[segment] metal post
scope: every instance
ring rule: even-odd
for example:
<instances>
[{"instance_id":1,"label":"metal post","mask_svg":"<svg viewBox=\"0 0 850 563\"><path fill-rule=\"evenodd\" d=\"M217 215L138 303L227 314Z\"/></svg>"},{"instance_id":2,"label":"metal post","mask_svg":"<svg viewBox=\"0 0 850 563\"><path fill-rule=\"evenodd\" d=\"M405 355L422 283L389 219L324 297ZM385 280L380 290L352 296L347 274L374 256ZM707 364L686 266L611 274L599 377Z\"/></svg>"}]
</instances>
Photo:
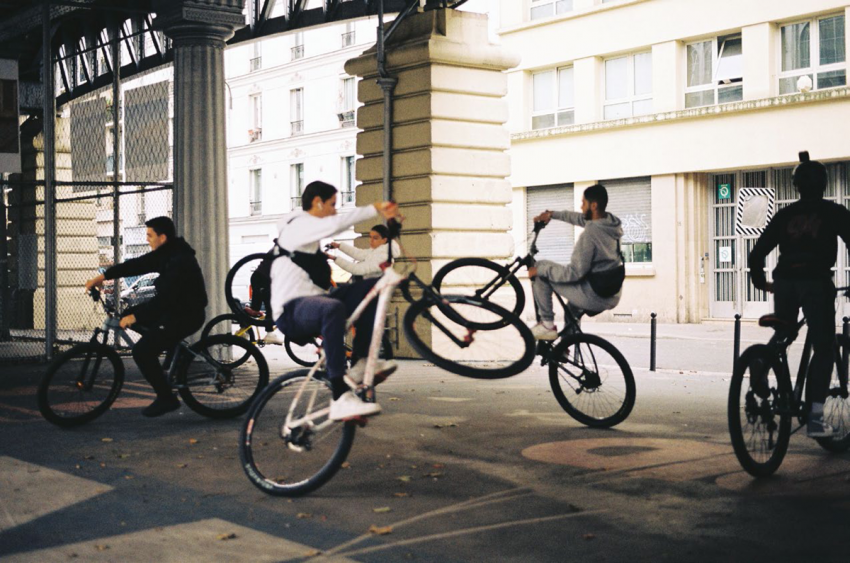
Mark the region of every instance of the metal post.
<instances>
[{"instance_id":1,"label":"metal post","mask_svg":"<svg viewBox=\"0 0 850 563\"><path fill-rule=\"evenodd\" d=\"M393 94L397 79L389 76L385 66L386 60L386 52L385 43L386 37L384 29L384 0L379 0L378 5L377 57L379 76L377 83L382 88L383 96L383 201L389 201L392 197L392 127L393 109L392 105Z\"/></svg>"},{"instance_id":2,"label":"metal post","mask_svg":"<svg viewBox=\"0 0 850 563\"><path fill-rule=\"evenodd\" d=\"M113 35L111 45L111 55L113 63L112 100L113 146L113 265L119 264L122 258L121 247L120 208L120 140L121 132L119 124L120 114L120 52L118 23L113 23L112 27ZM116 313L120 315L121 309L120 297L121 291L121 278L113 280L113 301Z\"/></svg>"},{"instance_id":3,"label":"metal post","mask_svg":"<svg viewBox=\"0 0 850 563\"><path fill-rule=\"evenodd\" d=\"M847 374L848 366L848 360L850 360L850 350L846 345L842 347L842 368L846 377ZM843 322L842 333L845 339L845 344L847 339L850 339L850 317L843 317Z\"/></svg>"},{"instance_id":4,"label":"metal post","mask_svg":"<svg viewBox=\"0 0 850 563\"><path fill-rule=\"evenodd\" d=\"M741 327L741 314L735 314L734 319L734 360L733 369L737 364L740 355Z\"/></svg>"},{"instance_id":5,"label":"metal post","mask_svg":"<svg viewBox=\"0 0 850 563\"><path fill-rule=\"evenodd\" d=\"M9 317L11 310L11 292L10 288L7 233L6 180L8 176L6 174L0 173L0 216L0 341L7 340L10 338L10 329L11 323Z\"/></svg>"},{"instance_id":6,"label":"metal post","mask_svg":"<svg viewBox=\"0 0 850 563\"><path fill-rule=\"evenodd\" d=\"M48 361L52 358L56 335L57 279L55 197L54 185L55 165L55 80L52 53L52 27L50 15L50 2L45 0L42 10L42 65L43 99L44 173L44 200L45 274L44 278L45 300L45 356Z\"/></svg>"},{"instance_id":7,"label":"metal post","mask_svg":"<svg viewBox=\"0 0 850 563\"><path fill-rule=\"evenodd\" d=\"M654 311L651 314L651 338L650 361L650 371L656 371L656 353L657 331L657 315Z\"/></svg>"}]
</instances>

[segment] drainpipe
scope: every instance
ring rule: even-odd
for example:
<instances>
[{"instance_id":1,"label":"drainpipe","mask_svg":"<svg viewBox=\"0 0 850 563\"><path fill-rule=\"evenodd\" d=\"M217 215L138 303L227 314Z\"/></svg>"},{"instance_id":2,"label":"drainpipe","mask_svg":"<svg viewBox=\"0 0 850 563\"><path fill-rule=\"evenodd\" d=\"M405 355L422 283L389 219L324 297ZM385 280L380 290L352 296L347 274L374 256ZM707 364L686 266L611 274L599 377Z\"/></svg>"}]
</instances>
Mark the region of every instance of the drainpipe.
<instances>
[{"instance_id":1,"label":"drainpipe","mask_svg":"<svg viewBox=\"0 0 850 563\"><path fill-rule=\"evenodd\" d=\"M392 199L392 141L393 97L394 89L397 83L397 78L390 76L386 69L386 55L385 42L394 27L385 35L384 30L384 0L379 0L378 7L377 60L379 76L377 82L383 93L383 200L388 201ZM399 19L404 18L403 13Z\"/></svg>"}]
</instances>

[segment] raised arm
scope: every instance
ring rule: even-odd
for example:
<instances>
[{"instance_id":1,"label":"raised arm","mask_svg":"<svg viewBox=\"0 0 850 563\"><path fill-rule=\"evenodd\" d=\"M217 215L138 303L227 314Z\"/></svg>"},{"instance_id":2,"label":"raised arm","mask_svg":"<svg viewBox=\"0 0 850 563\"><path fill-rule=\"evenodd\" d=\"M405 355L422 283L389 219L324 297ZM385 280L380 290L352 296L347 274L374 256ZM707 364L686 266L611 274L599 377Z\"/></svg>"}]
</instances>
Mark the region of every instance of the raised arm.
<instances>
[{"instance_id":1,"label":"raised arm","mask_svg":"<svg viewBox=\"0 0 850 563\"><path fill-rule=\"evenodd\" d=\"M565 211L551 211L553 219L559 220L576 226L583 227L586 225L586 220L583 214L579 212L569 211L563 210Z\"/></svg>"},{"instance_id":2,"label":"raised arm","mask_svg":"<svg viewBox=\"0 0 850 563\"><path fill-rule=\"evenodd\" d=\"M371 252L365 249L361 249L357 248L350 244L344 243L340 243L338 249L355 260L366 260Z\"/></svg>"},{"instance_id":3,"label":"raised arm","mask_svg":"<svg viewBox=\"0 0 850 563\"><path fill-rule=\"evenodd\" d=\"M754 287L763 291L767 286L767 282L764 270L766 258L769 254L779 243L780 226L779 215L776 215L769 223L748 256L748 266L750 270L751 279Z\"/></svg>"}]
</instances>

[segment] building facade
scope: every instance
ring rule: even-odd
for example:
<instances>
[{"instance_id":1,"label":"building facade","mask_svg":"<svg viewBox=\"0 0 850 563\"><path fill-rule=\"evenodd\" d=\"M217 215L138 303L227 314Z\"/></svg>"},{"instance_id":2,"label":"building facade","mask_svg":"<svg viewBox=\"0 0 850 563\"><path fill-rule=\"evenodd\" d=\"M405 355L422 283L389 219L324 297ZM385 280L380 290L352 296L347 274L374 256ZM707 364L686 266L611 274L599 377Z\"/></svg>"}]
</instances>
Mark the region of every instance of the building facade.
<instances>
[{"instance_id":1,"label":"building facade","mask_svg":"<svg viewBox=\"0 0 850 563\"><path fill-rule=\"evenodd\" d=\"M609 186L610 210L624 222L623 250L627 260L627 279L621 305L601 318L645 322L653 311L666 322L698 322L709 319L755 318L772 310L771 296L755 289L750 282L746 259L756 237L735 232L735 208L744 188L768 188L778 208L797 198L790 176L800 150L828 164L830 175L827 197L846 205L850 202L850 138L842 124L850 122L847 54L850 44L844 28L850 12L848 0L751 0L501 0L499 36L504 46L522 56L521 66L508 72L515 242L520 252L525 246L531 217L545 208L579 208L583 189L597 181ZM577 231L562 226L545 230L540 238L541 257L567 262ZM841 244L835 282L850 285L850 257ZM846 300L842 299L839 316L850 313Z\"/></svg>"}]
</instances>

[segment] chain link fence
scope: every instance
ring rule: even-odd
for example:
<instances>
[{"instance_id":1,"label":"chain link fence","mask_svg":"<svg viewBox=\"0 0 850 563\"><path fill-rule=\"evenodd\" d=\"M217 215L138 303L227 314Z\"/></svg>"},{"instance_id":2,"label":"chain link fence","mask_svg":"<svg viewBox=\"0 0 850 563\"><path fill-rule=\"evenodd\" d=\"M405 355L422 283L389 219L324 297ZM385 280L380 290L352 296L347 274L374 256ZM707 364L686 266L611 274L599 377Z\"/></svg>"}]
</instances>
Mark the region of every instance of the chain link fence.
<instances>
[{"instance_id":1,"label":"chain link fence","mask_svg":"<svg viewBox=\"0 0 850 563\"><path fill-rule=\"evenodd\" d=\"M171 216L173 207L172 166L172 68L165 67L121 84L116 109L111 86L62 106L56 119L54 204L55 236L48 239L45 185L43 124L39 115L28 118L21 126L23 173L0 180L3 214L0 223L0 363L39 361L71 344L90 340L93 329L103 324L104 311L84 293L84 283L113 264L148 253L145 221L158 216ZM102 294L107 304L124 308L138 304L152 297L155 274L106 283ZM55 306L49 311L46 282L50 254L55 255ZM48 328L52 328L56 346L48 351L46 344Z\"/></svg>"}]
</instances>

